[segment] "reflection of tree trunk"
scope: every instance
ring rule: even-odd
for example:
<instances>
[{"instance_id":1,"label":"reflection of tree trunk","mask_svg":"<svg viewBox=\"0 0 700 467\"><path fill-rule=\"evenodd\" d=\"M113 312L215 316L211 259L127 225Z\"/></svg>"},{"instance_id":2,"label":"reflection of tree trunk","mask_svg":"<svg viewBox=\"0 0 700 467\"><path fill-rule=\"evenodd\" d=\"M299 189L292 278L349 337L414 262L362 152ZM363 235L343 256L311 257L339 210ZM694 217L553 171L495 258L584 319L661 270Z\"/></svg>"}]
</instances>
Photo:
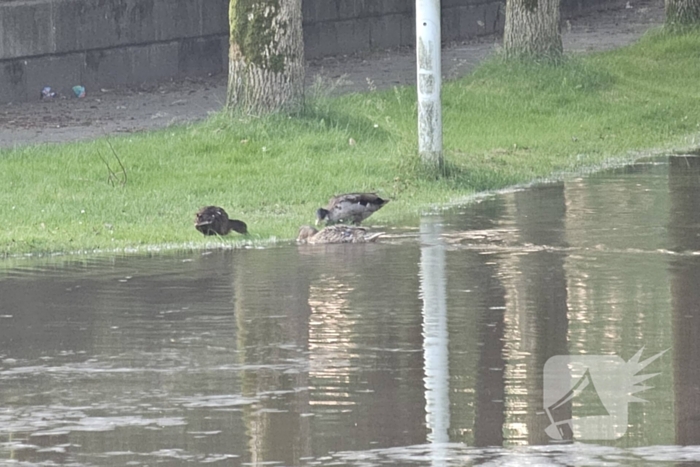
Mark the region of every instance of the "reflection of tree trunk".
<instances>
[{"instance_id":1,"label":"reflection of tree trunk","mask_svg":"<svg viewBox=\"0 0 700 467\"><path fill-rule=\"evenodd\" d=\"M536 58L541 57L555 59L561 56L563 50L560 29L560 0L507 0L503 45L505 54L509 58L532 57Z\"/></svg>"},{"instance_id":2,"label":"reflection of tree trunk","mask_svg":"<svg viewBox=\"0 0 700 467\"><path fill-rule=\"evenodd\" d=\"M450 250L447 260L449 290L464 291L448 296L449 324L450 334L460 338L450 340L451 398L451 435L453 442L458 440L477 446L499 446L503 444L505 417L505 375L506 365L505 332L506 290L503 284L500 267L503 260L502 255L489 255L470 248L462 249ZM501 229L507 209L504 197L493 197L470 205L459 211L448 211L450 217L445 220L456 232L468 232L471 238L475 232L484 232L483 241L487 244L491 243L490 235Z\"/></svg>"},{"instance_id":3,"label":"reflection of tree trunk","mask_svg":"<svg viewBox=\"0 0 700 467\"><path fill-rule=\"evenodd\" d=\"M568 354L567 342L568 318L566 278L564 266L565 253L554 251L536 251L523 256L520 262L523 283L517 286L524 308L519 310L523 350L530 355L527 359L527 423L529 444L546 444L550 441L544 430L550 424L543 407L543 385L542 373L546 362L551 356ZM522 243L555 247L566 247L565 226L566 207L563 184L555 184L516 193L517 223Z\"/></svg>"},{"instance_id":4,"label":"reflection of tree trunk","mask_svg":"<svg viewBox=\"0 0 700 467\"><path fill-rule=\"evenodd\" d=\"M309 411L308 372L305 363L308 357L309 283L307 275L300 268L296 249L284 250L237 251L234 261L235 313L238 326L238 346L241 357L240 363L254 368L242 372L244 396L258 399L261 393L278 392L278 397L261 400L245 408L244 419L249 439L251 460L254 465L267 461L280 461L287 465L299 465L301 457L311 456L309 418L301 415ZM280 362L289 362L287 367L280 368ZM288 258L281 257L286 253Z\"/></svg>"},{"instance_id":5,"label":"reflection of tree trunk","mask_svg":"<svg viewBox=\"0 0 700 467\"><path fill-rule=\"evenodd\" d=\"M479 277L473 279L472 284L478 284L478 289L483 291L483 307L480 314L479 327L479 338L480 350L477 373L476 389L476 413L474 427L474 446L501 446L503 442L503 432L505 421L504 405L505 401L505 376L504 339L505 325L504 321L505 311L505 290L499 278L490 256L479 255L474 259L479 262Z\"/></svg>"},{"instance_id":6,"label":"reflection of tree trunk","mask_svg":"<svg viewBox=\"0 0 700 467\"><path fill-rule=\"evenodd\" d=\"M673 322L675 410L676 432L676 445L692 445L700 443L700 367L697 363L700 359L700 269L700 262L696 256L674 256L671 261L670 267ZM700 158L691 157L687 158L673 157L669 159L669 184L670 206L669 235L674 249L685 251L700 251L700 240L697 229L700 224Z\"/></svg>"}]
</instances>

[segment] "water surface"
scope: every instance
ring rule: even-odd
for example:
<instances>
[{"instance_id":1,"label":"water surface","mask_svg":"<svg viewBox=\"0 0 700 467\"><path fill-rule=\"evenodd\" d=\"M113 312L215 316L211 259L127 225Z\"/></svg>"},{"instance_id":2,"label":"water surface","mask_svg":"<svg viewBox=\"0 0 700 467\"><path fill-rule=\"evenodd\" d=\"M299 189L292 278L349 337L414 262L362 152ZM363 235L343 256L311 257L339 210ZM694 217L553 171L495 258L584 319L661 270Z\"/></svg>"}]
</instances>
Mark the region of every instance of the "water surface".
<instances>
[{"instance_id":1,"label":"water surface","mask_svg":"<svg viewBox=\"0 0 700 467\"><path fill-rule=\"evenodd\" d=\"M378 244L313 246L281 245L275 248L137 256L28 260L0 270L0 462L33 465L348 465L627 465L700 463L700 259L700 165L695 158L671 158L573 180L487 197L467 206L424 217L419 228L393 230ZM643 383L651 388L635 395L649 402L624 403L627 420L615 419L615 429L624 434L613 440L552 440L545 429L553 422L543 403L544 367L552 356L609 355L628 363L642 347L641 361L665 351L639 374L659 374ZM590 415L621 413L621 404L588 389L560 408L564 419L581 420Z\"/></svg>"}]
</instances>

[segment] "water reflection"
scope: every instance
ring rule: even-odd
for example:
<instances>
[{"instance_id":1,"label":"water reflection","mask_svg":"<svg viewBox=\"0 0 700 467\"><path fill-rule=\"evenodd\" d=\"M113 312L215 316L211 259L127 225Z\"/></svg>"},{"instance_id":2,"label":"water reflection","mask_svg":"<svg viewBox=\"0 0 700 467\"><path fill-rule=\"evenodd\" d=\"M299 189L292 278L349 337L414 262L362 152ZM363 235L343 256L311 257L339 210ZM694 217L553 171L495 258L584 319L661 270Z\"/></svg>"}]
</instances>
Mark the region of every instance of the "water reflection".
<instances>
[{"instance_id":1,"label":"water reflection","mask_svg":"<svg viewBox=\"0 0 700 467\"><path fill-rule=\"evenodd\" d=\"M526 408L525 427L527 444L547 444L550 439L545 430L554 420L548 419L543 402L542 371L549 357L568 354L568 312L565 264L567 243L565 226L566 212L566 192L563 182L526 191L517 192L514 196L515 221L519 227L519 242L523 244L550 248L536 250L524 255L517 255L511 259L516 262L511 288L521 306L514 307L509 315L516 318L520 336L517 351L521 357L519 362L525 370L523 385L527 393L523 402ZM574 434L565 425L559 425L562 440L571 440ZM559 410L560 420L571 419L571 407L565 407Z\"/></svg>"},{"instance_id":2,"label":"water reflection","mask_svg":"<svg viewBox=\"0 0 700 467\"><path fill-rule=\"evenodd\" d=\"M242 408L250 463L261 465L271 461L282 462L286 465L298 465L301 459L311 456L310 435L309 373L307 359L309 344L309 319L311 312L309 304L309 272L299 263L297 250L289 248L280 250L248 251L238 254L233 262L234 313L236 320L236 345L238 360L242 367L240 388L231 388L241 391L243 396L255 402Z\"/></svg>"},{"instance_id":3,"label":"water reflection","mask_svg":"<svg viewBox=\"0 0 700 467\"><path fill-rule=\"evenodd\" d=\"M682 445L700 444L700 364L700 286L700 263L697 256L684 254L672 256L669 264L671 297L673 321L673 370L675 405L675 443ZM673 249L682 253L691 252L700 252L700 212L698 208L700 200L700 157L672 157L669 161L669 183L670 213L668 226L670 239Z\"/></svg>"},{"instance_id":4,"label":"water reflection","mask_svg":"<svg viewBox=\"0 0 700 467\"><path fill-rule=\"evenodd\" d=\"M426 404L426 424L428 431L428 440L433 447L431 454L431 465L438 466L445 465L446 453L443 445L449 442L450 412L450 397L448 347L449 339L447 323L446 287L445 266L445 248L441 235L441 218L438 216L421 220L420 228L421 255L420 270L421 287L420 291L423 302L423 337Z\"/></svg>"},{"instance_id":5,"label":"water reflection","mask_svg":"<svg viewBox=\"0 0 700 467\"><path fill-rule=\"evenodd\" d=\"M261 250L197 252L138 257L30 261L0 271L0 458L33 464L120 465L212 463L222 465L348 465L591 464L630 465L698 461L700 381L698 370L699 236L700 166L695 159L672 159L486 198L473 204L424 218L419 229L391 232L382 243L362 245L287 245ZM660 373L641 395L647 404L630 403L627 433L620 440L554 445L544 429L551 424L543 403L543 367L555 355L618 355L627 361L645 346L644 357L673 348L649 366L648 373ZM558 412L559 419L586 416L588 401L574 398ZM576 436L564 430L565 440Z\"/></svg>"}]
</instances>

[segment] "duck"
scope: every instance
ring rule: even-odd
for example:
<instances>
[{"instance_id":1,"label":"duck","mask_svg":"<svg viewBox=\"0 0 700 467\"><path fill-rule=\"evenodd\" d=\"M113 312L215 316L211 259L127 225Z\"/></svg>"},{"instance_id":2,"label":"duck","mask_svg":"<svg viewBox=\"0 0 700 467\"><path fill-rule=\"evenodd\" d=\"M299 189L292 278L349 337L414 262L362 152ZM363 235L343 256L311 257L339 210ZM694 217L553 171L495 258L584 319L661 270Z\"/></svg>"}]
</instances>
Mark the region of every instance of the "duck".
<instances>
[{"instance_id":1,"label":"duck","mask_svg":"<svg viewBox=\"0 0 700 467\"><path fill-rule=\"evenodd\" d=\"M326 227L319 231L313 227L309 226L303 226L299 229L299 233L297 239L298 243L320 244L343 243L363 243L374 242L385 232L368 233L365 228L345 225L333 225Z\"/></svg>"},{"instance_id":2,"label":"duck","mask_svg":"<svg viewBox=\"0 0 700 467\"><path fill-rule=\"evenodd\" d=\"M382 199L375 193L349 193L335 196L330 199L326 208L318 208L316 212L316 226L325 220L327 225L346 221L350 221L357 226L363 221L390 201L389 199Z\"/></svg>"},{"instance_id":3,"label":"duck","mask_svg":"<svg viewBox=\"0 0 700 467\"><path fill-rule=\"evenodd\" d=\"M243 221L231 219L223 208L216 206L207 206L202 208L196 213L194 226L200 232L205 235L226 235L232 230L244 235L248 233L247 226Z\"/></svg>"}]
</instances>

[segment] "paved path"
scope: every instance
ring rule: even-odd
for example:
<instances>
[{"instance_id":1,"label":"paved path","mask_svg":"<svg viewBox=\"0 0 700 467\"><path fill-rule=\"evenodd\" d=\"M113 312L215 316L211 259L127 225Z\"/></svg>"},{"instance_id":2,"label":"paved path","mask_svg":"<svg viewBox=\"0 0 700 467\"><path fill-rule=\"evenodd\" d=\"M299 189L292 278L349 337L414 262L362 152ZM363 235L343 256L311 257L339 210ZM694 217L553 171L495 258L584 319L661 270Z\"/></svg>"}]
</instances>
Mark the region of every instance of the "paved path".
<instances>
[{"instance_id":1,"label":"paved path","mask_svg":"<svg viewBox=\"0 0 700 467\"><path fill-rule=\"evenodd\" d=\"M89 90L85 99L63 99L16 104L0 104L0 147L51 142L61 142L94 138L102 135L126 133L164 127L170 124L195 121L221 109L226 96L226 78L223 74L203 79L182 80L135 88ZM583 52L616 48L633 42L651 28L662 24L664 16L662 0L630 0L625 8L597 12L570 20L563 29L564 49L569 52ZM318 60L308 64L307 85L320 81L326 86L336 85L335 92L360 92L400 85L415 83L415 58L413 50L395 50L374 53L363 57L341 57ZM497 49L500 38L448 45L443 51L443 73L446 78L459 77L471 71L478 63Z\"/></svg>"}]
</instances>

